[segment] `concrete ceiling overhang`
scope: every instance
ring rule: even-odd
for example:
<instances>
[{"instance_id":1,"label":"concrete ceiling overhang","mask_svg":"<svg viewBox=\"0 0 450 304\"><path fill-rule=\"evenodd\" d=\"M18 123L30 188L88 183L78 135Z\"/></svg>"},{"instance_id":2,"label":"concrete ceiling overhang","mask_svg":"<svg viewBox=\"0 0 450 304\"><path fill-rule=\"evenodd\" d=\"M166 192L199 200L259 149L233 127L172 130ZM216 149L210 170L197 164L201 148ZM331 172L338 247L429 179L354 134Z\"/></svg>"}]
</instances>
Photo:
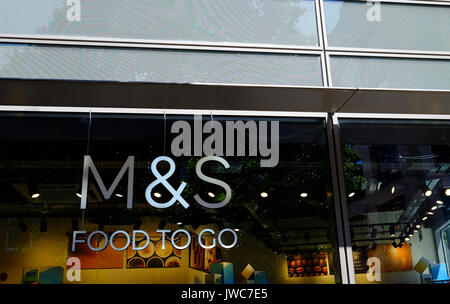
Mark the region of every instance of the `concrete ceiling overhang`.
<instances>
[{"instance_id":1,"label":"concrete ceiling overhang","mask_svg":"<svg viewBox=\"0 0 450 304\"><path fill-rule=\"evenodd\" d=\"M439 114L450 114L450 91L404 90L307 87L280 87L196 84L174 84L107 82L52 80L38 80L0 79L0 104L13 106L101 107L179 109L228 110L263 111L331 112L364 113Z\"/></svg>"}]
</instances>

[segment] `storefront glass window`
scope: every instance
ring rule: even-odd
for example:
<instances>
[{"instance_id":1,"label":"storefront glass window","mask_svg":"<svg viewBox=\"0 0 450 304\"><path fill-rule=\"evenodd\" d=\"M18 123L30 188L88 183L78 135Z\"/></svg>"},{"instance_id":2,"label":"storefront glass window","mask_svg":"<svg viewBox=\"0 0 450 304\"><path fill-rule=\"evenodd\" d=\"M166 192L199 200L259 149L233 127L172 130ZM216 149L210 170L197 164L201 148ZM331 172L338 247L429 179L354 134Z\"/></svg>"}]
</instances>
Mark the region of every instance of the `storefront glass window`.
<instances>
[{"instance_id":1,"label":"storefront glass window","mask_svg":"<svg viewBox=\"0 0 450 304\"><path fill-rule=\"evenodd\" d=\"M344 119L339 121L340 127L346 192L348 204L348 216L350 223L356 283L416 283L448 280L446 253L448 255L448 248L447 227L450 217L449 207L450 199L449 151L450 123L445 121L391 120L374 120Z\"/></svg>"},{"instance_id":2,"label":"storefront glass window","mask_svg":"<svg viewBox=\"0 0 450 304\"><path fill-rule=\"evenodd\" d=\"M1 250L0 271L10 274L6 283L38 282L43 283L53 280L68 283L306 283L332 284L340 282L340 274L325 122L322 118L303 118L147 115L109 114L76 115L8 113L3 115L2 130L15 129L15 136L0 132L9 143L2 153L2 188L6 198L2 203L2 243L16 242ZM37 176L37 200L26 195L19 189L31 189L33 180L29 176ZM73 261L80 261L81 280L77 282L73 269ZM44 192L53 185L56 189L51 197ZM15 168L26 165L26 169L20 175ZM165 230L165 243L157 230ZM204 158L212 152L220 157ZM46 219L46 229L42 229L42 219ZM23 222L29 227L22 233ZM87 231L74 236L73 231Z\"/></svg>"}]
</instances>

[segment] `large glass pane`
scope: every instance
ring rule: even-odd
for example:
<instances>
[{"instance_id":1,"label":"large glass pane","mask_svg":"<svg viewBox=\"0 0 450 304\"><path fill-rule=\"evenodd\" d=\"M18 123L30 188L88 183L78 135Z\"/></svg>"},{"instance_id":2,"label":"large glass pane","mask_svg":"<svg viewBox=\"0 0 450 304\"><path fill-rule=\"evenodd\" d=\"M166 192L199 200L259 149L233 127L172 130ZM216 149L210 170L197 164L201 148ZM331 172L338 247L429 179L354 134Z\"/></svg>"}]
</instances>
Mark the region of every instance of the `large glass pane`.
<instances>
[{"instance_id":1,"label":"large glass pane","mask_svg":"<svg viewBox=\"0 0 450 304\"><path fill-rule=\"evenodd\" d=\"M66 0L48 0L44 1L26 0L0 0L0 34L67 36L154 40L237 43L253 44L302 45L314 46L318 45L317 25L313 0L230 0L226 1L204 0L136 0L131 1L111 0L81 1L81 5L66 5Z\"/></svg>"},{"instance_id":2,"label":"large glass pane","mask_svg":"<svg viewBox=\"0 0 450 304\"><path fill-rule=\"evenodd\" d=\"M0 151L0 267L2 275L1 283L13 283L32 282L40 267L52 266L52 272L62 276L68 256L64 254L68 247L67 232L71 231L71 218L80 214L78 194L82 179L83 161L80 157L87 152L89 118L87 114L12 113L0 112L0 140L2 144ZM41 283L45 281L43 274Z\"/></svg>"},{"instance_id":3,"label":"large glass pane","mask_svg":"<svg viewBox=\"0 0 450 304\"><path fill-rule=\"evenodd\" d=\"M450 60L421 59L373 57L343 56L331 56L330 61L333 86L340 87L379 88L431 89L450 89Z\"/></svg>"},{"instance_id":4,"label":"large glass pane","mask_svg":"<svg viewBox=\"0 0 450 304\"><path fill-rule=\"evenodd\" d=\"M449 155L450 121L389 120L369 120L345 119L340 122L346 192L348 203L348 215L350 222L356 279L356 283L418 283L448 280L447 261L444 257L447 250L442 245L448 246L448 239L442 239L445 231L439 232L450 223L450 160Z\"/></svg>"},{"instance_id":5,"label":"large glass pane","mask_svg":"<svg viewBox=\"0 0 450 304\"><path fill-rule=\"evenodd\" d=\"M450 5L418 5L380 2L346 1L324 0L324 7L328 42L330 46L341 47L391 49L420 50L433 51L450 51Z\"/></svg>"},{"instance_id":6,"label":"large glass pane","mask_svg":"<svg viewBox=\"0 0 450 304\"><path fill-rule=\"evenodd\" d=\"M320 56L312 55L295 55L248 53L189 51L179 51L139 49L64 47L18 45L0 44L0 78L54 79L103 80L115 81L138 82L189 83L260 84L273 85L322 86L322 78Z\"/></svg>"},{"instance_id":7,"label":"large glass pane","mask_svg":"<svg viewBox=\"0 0 450 304\"><path fill-rule=\"evenodd\" d=\"M47 282L47 266L51 266L52 279L71 284L66 265L67 260L80 262L81 271L79 283L212 283L274 283L295 284L314 283L331 284L340 282L340 275L325 123L323 119L312 118L210 117L147 115L93 114L90 125L89 142L87 147L87 128L73 125L70 116L56 116L54 124L20 116L3 117L2 131L7 127L14 128L17 135L9 139L10 144L4 148L1 164L10 168L1 184L7 199L2 200L1 237L6 236L9 248L1 251L0 266L10 275L4 283ZM50 134L67 132L67 139L51 137L52 143L31 137L31 132ZM39 174L36 190L28 190L30 186L18 186L30 173ZM73 143L73 132L85 133L82 147ZM141 232L136 235L135 249L128 243L126 234L132 238L135 230L144 230L149 239ZM201 164L211 148L222 161L208 160ZM25 201L34 213L22 217ZM153 163L160 156L166 156L174 162ZM214 208L226 199L229 191L232 197L222 208ZM209 126L215 128L212 134L201 130ZM170 230L165 234L166 243L158 229ZM58 162L69 155L72 162ZM25 163L29 164L26 171L18 171ZM91 238L88 246L86 237L99 230ZM76 235L74 244L74 231L88 231ZM56 123L64 119L68 120L67 125ZM36 199L30 196L35 192L41 194ZM12 197L25 197L16 203ZM196 193L203 201L203 206L196 198ZM205 176L213 177L217 181L207 180ZM87 209L80 210L85 200ZM126 232L112 237L119 230ZM44 230L41 223L44 218L46 223ZM174 195L178 200L169 201ZM186 231L174 234L179 229ZM114 241L106 242L105 237Z\"/></svg>"}]
</instances>

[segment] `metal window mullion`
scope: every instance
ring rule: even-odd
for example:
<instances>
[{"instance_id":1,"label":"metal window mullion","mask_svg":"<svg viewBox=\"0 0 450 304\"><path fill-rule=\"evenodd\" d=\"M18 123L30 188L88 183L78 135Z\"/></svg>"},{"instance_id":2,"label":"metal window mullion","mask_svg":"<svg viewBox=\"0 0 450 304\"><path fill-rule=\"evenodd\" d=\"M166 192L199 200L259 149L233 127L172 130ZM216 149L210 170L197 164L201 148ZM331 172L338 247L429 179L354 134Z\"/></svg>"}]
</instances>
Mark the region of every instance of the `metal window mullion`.
<instances>
[{"instance_id":1,"label":"metal window mullion","mask_svg":"<svg viewBox=\"0 0 450 304\"><path fill-rule=\"evenodd\" d=\"M350 284L348 266L345 249L345 238L344 234L342 216L340 198L340 191L337 172L336 157L335 144L333 132L333 126L331 114L328 114L326 121L327 134L329 151L330 171L332 183L333 198L334 206L335 221L337 234L339 263L340 265L340 269L342 284Z\"/></svg>"},{"instance_id":2,"label":"metal window mullion","mask_svg":"<svg viewBox=\"0 0 450 304\"><path fill-rule=\"evenodd\" d=\"M0 34L0 43L12 43L63 46L84 47L99 47L122 48L162 49L167 50L207 51L240 52L262 53L299 54L321 51L321 46L268 44L234 43L217 43L207 42L175 41L133 40L110 38L102 38L96 37L90 38L63 36L17 35Z\"/></svg>"},{"instance_id":3,"label":"metal window mullion","mask_svg":"<svg viewBox=\"0 0 450 304\"><path fill-rule=\"evenodd\" d=\"M323 112L274 111L242 110L224 110L190 109L173 109L151 108L125 108L103 107L75 107L37 106L24 106L0 105L0 112L39 112L82 113L129 114L157 114L178 115L192 115L196 114L201 115L212 115L235 116L250 116L273 117L299 117L326 118L327 113Z\"/></svg>"},{"instance_id":4,"label":"metal window mullion","mask_svg":"<svg viewBox=\"0 0 450 304\"><path fill-rule=\"evenodd\" d=\"M322 66L322 72L324 76L324 86L331 87L332 85L328 52L327 54L328 46L327 35L324 8L323 0L315 0L316 8L318 12L317 21L320 26L319 28L320 30L319 34L321 38L321 45L323 48L323 55L321 56Z\"/></svg>"},{"instance_id":5,"label":"metal window mullion","mask_svg":"<svg viewBox=\"0 0 450 304\"><path fill-rule=\"evenodd\" d=\"M345 257L347 276L348 274L348 284L356 284L354 266L353 255L351 243L352 242L351 238L350 227L348 216L347 198L346 194L343 164L343 158L340 140L339 126L339 122L337 118L334 114L330 114L331 118L330 123L332 126L332 131L335 154L336 170L339 193L340 220L341 220L343 232L343 246L342 250Z\"/></svg>"}]
</instances>

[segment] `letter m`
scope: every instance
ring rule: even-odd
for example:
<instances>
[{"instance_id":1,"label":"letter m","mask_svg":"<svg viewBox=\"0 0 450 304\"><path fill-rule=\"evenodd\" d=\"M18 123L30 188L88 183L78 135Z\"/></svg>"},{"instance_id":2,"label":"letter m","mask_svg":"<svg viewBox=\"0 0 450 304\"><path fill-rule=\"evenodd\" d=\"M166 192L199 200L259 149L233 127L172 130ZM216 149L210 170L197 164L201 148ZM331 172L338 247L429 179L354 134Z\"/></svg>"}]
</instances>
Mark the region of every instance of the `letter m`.
<instances>
[{"instance_id":1,"label":"letter m","mask_svg":"<svg viewBox=\"0 0 450 304\"><path fill-rule=\"evenodd\" d=\"M100 188L101 192L105 199L109 199L113 193L122 177L124 176L126 170L128 169L128 178L127 201L127 208L131 210L133 203L133 190L134 168L134 156L129 156L116 177L109 189L107 190L103 181L100 176L98 171L94 164L92 159L89 155L85 155L84 158L83 170L81 207L79 209L86 209L87 201L88 180L89 174L90 169L96 181Z\"/></svg>"}]
</instances>

